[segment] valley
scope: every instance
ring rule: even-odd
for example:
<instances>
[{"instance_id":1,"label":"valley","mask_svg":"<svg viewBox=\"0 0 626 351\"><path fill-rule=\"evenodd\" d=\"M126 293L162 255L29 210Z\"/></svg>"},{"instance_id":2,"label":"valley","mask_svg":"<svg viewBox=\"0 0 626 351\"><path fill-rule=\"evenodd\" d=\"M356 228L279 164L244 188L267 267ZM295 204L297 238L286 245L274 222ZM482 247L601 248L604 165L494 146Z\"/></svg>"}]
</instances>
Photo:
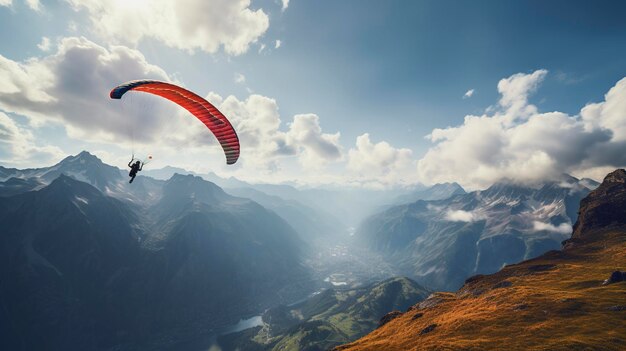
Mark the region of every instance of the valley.
<instances>
[{"instance_id":1,"label":"valley","mask_svg":"<svg viewBox=\"0 0 626 351\"><path fill-rule=\"evenodd\" d=\"M36 299L24 291L40 285L52 290L63 300L70 298L63 285L75 290L79 303L60 304L58 308L82 309L67 324L82 323L92 304L104 303L105 308L122 308L135 315L111 331L98 326L106 310L97 311L95 328L59 339L56 348L66 344L97 343L101 349L138 350L157 348L176 350L220 349L288 350L326 348L349 342L373 330L384 315L393 310L402 311L427 297L433 289L450 290L472 275L493 273L503 265L512 264L556 248L568 237L561 228L570 228L578 216L573 208L596 184L571 177L529 188L501 181L485 191L465 192L456 184L442 184L398 197L397 192L375 195L379 203L369 203L369 215L361 209L339 219L318 202L304 202L315 193L310 189L303 193L294 188L247 184L242 188L223 188L196 175L175 173L165 180L139 176L131 188L120 170L104 163L86 151L49 168L23 170L2 170L5 178L0 184L0 222L9 230L3 237L2 247L15 253L5 258L7 266L30 272L26 284L2 289L5 301L21 294L25 304ZM69 247L59 246L68 234L78 237L85 234L94 235L92 242ZM100 203L111 205L122 219L111 222L101 216ZM125 222L127 235L111 243L108 233L121 231L113 223ZM99 288L99 292L67 278L78 274ZM44 314L34 317L54 330L58 323ZM323 197L346 201L346 194L324 190ZM4 268L3 279L14 280L18 271ZM55 208L63 209L66 222L57 222ZM16 304L6 310L12 315L22 308ZM36 216L34 228L23 216ZM360 212L364 219L358 224L345 218L358 218ZM7 336L9 345L23 342ZM14 328L29 330L19 320ZM357 202L372 191L353 197ZM20 233L32 233L21 240Z\"/></svg>"}]
</instances>

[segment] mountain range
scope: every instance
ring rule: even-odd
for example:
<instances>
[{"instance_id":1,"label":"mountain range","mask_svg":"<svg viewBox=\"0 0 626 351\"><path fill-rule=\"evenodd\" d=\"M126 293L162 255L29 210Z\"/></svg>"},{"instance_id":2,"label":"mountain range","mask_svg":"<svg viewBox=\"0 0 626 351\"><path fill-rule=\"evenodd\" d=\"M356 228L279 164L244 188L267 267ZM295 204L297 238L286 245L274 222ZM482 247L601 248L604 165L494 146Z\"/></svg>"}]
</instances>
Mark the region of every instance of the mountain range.
<instances>
[{"instance_id":1,"label":"mountain range","mask_svg":"<svg viewBox=\"0 0 626 351\"><path fill-rule=\"evenodd\" d=\"M352 343L337 347L334 351L395 350L614 350L623 350L626 343L626 274L623 270L626 259L626 171L620 169L609 174L600 185L581 201L579 215L570 238L565 241L562 250L552 250L538 257L505 267L495 274L470 277L456 293L440 292L409 308L406 312L397 314L384 326Z\"/></svg>"},{"instance_id":2,"label":"mountain range","mask_svg":"<svg viewBox=\"0 0 626 351\"><path fill-rule=\"evenodd\" d=\"M559 248L561 242L569 236L572 223L576 222L578 205L581 199L589 193L589 180L582 181L570 176L563 176L560 180L546 182L536 186L527 186L505 181L498 182L485 190L466 193L455 187L450 198L429 201L423 200L391 207L364 220L356 232L354 241L380 254L403 274L413 278L425 286L440 290L457 290L468 276L496 272L505 265L531 258L550 250Z\"/></svg>"},{"instance_id":3,"label":"mountain range","mask_svg":"<svg viewBox=\"0 0 626 351\"><path fill-rule=\"evenodd\" d=\"M264 326L219 338L224 349L293 350L324 349L353 340L374 329L382 316L394 309L403 310L426 297L427 288L451 291L460 287L472 275L493 273L504 267L560 247L560 241L567 239L578 216L578 204L597 183L564 175L561 179L531 186L502 181L485 190L466 193L457 183L438 184L430 188L376 190L296 188L290 185L249 184L233 178L223 179L213 174L200 176L174 167L155 171L157 178L141 175L130 185L125 171L106 164L86 151L48 167L22 170L0 167L0 348L15 350L45 349L54 350L76 349L113 350L179 349L183 341L212 334L237 320L266 311L263 316ZM597 201L598 212L582 212L578 223L614 223L621 214ZM330 277L350 276L350 287L343 287ZM393 272L415 279L395 278L372 284ZM348 228L370 213L354 232ZM567 245L577 247L577 238L571 238ZM385 322L400 314L396 312L384 317ZM303 300L313 291L322 292Z\"/></svg>"},{"instance_id":4,"label":"mountain range","mask_svg":"<svg viewBox=\"0 0 626 351\"><path fill-rule=\"evenodd\" d=\"M25 170L2 169L3 176L10 178L3 183L0 201L0 267L0 300L2 304L0 345L7 350L128 349L162 347L190 336L201 334L277 304L298 300L314 289L310 270L304 263L307 247L293 228L275 213L250 200L229 195L213 183L191 175L176 175L164 182L141 176L129 187L125 174L87 153L66 158L53 167Z\"/></svg>"}]
</instances>

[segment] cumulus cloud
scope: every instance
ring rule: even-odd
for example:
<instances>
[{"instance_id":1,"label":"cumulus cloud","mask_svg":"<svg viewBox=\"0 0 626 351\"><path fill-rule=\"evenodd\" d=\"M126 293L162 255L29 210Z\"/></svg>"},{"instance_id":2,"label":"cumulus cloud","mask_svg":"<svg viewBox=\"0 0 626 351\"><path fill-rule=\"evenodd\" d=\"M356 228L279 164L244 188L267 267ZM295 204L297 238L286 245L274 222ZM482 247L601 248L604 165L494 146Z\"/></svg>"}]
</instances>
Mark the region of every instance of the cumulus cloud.
<instances>
[{"instance_id":1,"label":"cumulus cloud","mask_svg":"<svg viewBox=\"0 0 626 351\"><path fill-rule=\"evenodd\" d=\"M528 98L537 88L544 79L547 74L547 70L538 70L530 74L523 74L521 73L515 74L505 79L500 80L497 87L501 97L499 104L506 112L503 116L512 124L515 120L531 116L532 114L536 113L537 109L534 105L528 103Z\"/></svg>"},{"instance_id":2,"label":"cumulus cloud","mask_svg":"<svg viewBox=\"0 0 626 351\"><path fill-rule=\"evenodd\" d=\"M586 130L606 129L612 131L612 141L619 142L626 141L626 78L622 78L615 86L611 88L605 96L605 102L593 103L588 105L583 108L580 114Z\"/></svg>"},{"instance_id":3,"label":"cumulus cloud","mask_svg":"<svg viewBox=\"0 0 626 351\"><path fill-rule=\"evenodd\" d=\"M139 51L120 46L105 48L83 38L65 38L59 42L56 52L40 59L35 58L17 62L0 56L0 110L27 116L32 126L40 126L50 123L63 125L71 138L99 143L130 144L131 138L140 144L172 149L201 147L217 154L221 153L220 147L206 148L207 144L216 144L214 137L202 126L201 122L189 117L188 112L165 100L146 94L131 92L121 100L111 100L107 94L115 85L139 77L143 77L168 81L172 80L162 69L147 62ZM314 114L295 115L289 123L282 123L278 110L278 105L274 99L254 94L242 100L230 95L225 98L210 92L206 97L230 118L238 133L249 164L266 168L275 167L275 163L282 158L292 156L308 167L319 167L343 157L338 133L331 134L323 132L319 117Z\"/></svg>"},{"instance_id":4,"label":"cumulus cloud","mask_svg":"<svg viewBox=\"0 0 626 351\"><path fill-rule=\"evenodd\" d=\"M281 11L283 11L283 12L288 8L290 0L282 0L282 6Z\"/></svg>"},{"instance_id":5,"label":"cumulus cloud","mask_svg":"<svg viewBox=\"0 0 626 351\"><path fill-rule=\"evenodd\" d=\"M123 82L140 77L169 81L173 80L162 69L149 63L139 51L120 46L103 47L83 38L67 38L60 40L53 53L41 58L33 58L18 62L0 56L0 110L27 117L29 133L43 127L63 127L70 138L102 148L106 145L117 150L110 153L129 151L132 139L138 150L149 150L163 159L176 160L178 166L186 165L198 170L198 159L210 157L223 160L223 153L212 134L196 119L190 118L189 113L166 100L144 93L129 93L121 100L111 100L107 94L115 86ZM340 132L328 133L322 130L320 118L314 114L301 114L282 120L276 100L255 93L242 100L234 96L222 97L214 93L207 93L206 98L228 116L238 132L243 151L240 161L227 171L234 172L244 169L243 173L274 173L287 163L318 169L343 158L343 150L340 141ZM5 121L4 129L16 136L15 125ZM13 149L4 153L20 158L22 154ZM185 150L184 156L179 151L183 146ZM292 168L292 176L299 171Z\"/></svg>"},{"instance_id":6,"label":"cumulus cloud","mask_svg":"<svg viewBox=\"0 0 626 351\"><path fill-rule=\"evenodd\" d=\"M558 233L563 234L569 234L572 232L572 228L571 224L567 223L562 223L558 226L556 226L550 223L546 223L538 221L534 221L533 224L533 229L536 231L546 231Z\"/></svg>"},{"instance_id":7,"label":"cumulus cloud","mask_svg":"<svg viewBox=\"0 0 626 351\"><path fill-rule=\"evenodd\" d=\"M475 91L475 89L471 89L467 91L466 92L463 97L463 99L466 99L472 97Z\"/></svg>"},{"instance_id":8,"label":"cumulus cloud","mask_svg":"<svg viewBox=\"0 0 626 351\"><path fill-rule=\"evenodd\" d=\"M467 223L474 222L485 218L476 213L467 211L459 210L448 210L445 215L445 219L448 221L457 222L465 222Z\"/></svg>"},{"instance_id":9,"label":"cumulus cloud","mask_svg":"<svg viewBox=\"0 0 626 351\"><path fill-rule=\"evenodd\" d=\"M50 50L51 48L51 43L49 38L44 36L41 41L37 46L40 50L46 52Z\"/></svg>"},{"instance_id":10,"label":"cumulus cloud","mask_svg":"<svg viewBox=\"0 0 626 351\"><path fill-rule=\"evenodd\" d=\"M239 56L247 51L251 43L256 42L269 28L269 17L262 9L252 10L250 6L250 0L182 0L178 1L158 0L110 1L90 0L66 0L77 11L85 10L89 17L93 30L102 37L118 43L135 45L145 38L156 39L171 47L190 51L200 50L215 54L222 46L226 53Z\"/></svg>"},{"instance_id":11,"label":"cumulus cloud","mask_svg":"<svg viewBox=\"0 0 626 351\"><path fill-rule=\"evenodd\" d=\"M281 40L276 40L275 43L275 49L276 49L280 48L282 44Z\"/></svg>"},{"instance_id":12,"label":"cumulus cloud","mask_svg":"<svg viewBox=\"0 0 626 351\"><path fill-rule=\"evenodd\" d=\"M226 114L236 127L240 138L242 149L248 150L248 160L266 168L274 166L278 159L288 156L297 156L302 164L308 167L318 167L340 158L342 151L339 141L340 133L329 134L322 132L319 117L314 114L304 114L294 116L293 121L287 124L287 128L285 132L278 110L278 105L275 100L261 95L253 94L244 100L240 100L233 96L224 99L214 94L208 98L217 105L220 110Z\"/></svg>"},{"instance_id":13,"label":"cumulus cloud","mask_svg":"<svg viewBox=\"0 0 626 351\"><path fill-rule=\"evenodd\" d=\"M300 148L303 155L302 161L303 165L315 168L319 166L323 165L327 162L337 160L341 157L342 149L339 142L340 136L339 132L333 134L323 133L320 125L320 121L318 116L314 114L302 114L294 116L293 122L289 124L289 129L286 135L286 145L296 145Z\"/></svg>"},{"instance_id":14,"label":"cumulus cloud","mask_svg":"<svg viewBox=\"0 0 626 351\"><path fill-rule=\"evenodd\" d=\"M377 179L382 182L386 183L401 182L406 181L411 178L411 173L414 173L414 161L412 157L412 150L404 148L396 148L385 141L373 143L368 132L357 137L355 147L351 148L348 153L348 160L347 169L352 172L353 176L359 179Z\"/></svg>"},{"instance_id":15,"label":"cumulus cloud","mask_svg":"<svg viewBox=\"0 0 626 351\"><path fill-rule=\"evenodd\" d=\"M225 99L215 94L210 94L207 99L215 104L225 115L227 115L237 130L243 150L249 150L255 154L249 157L259 164L265 164L267 160L279 155L295 155L295 149L286 145L284 136L280 131L281 121L277 102L273 99L263 96L254 94L243 100L240 100L234 96L229 96Z\"/></svg>"},{"instance_id":16,"label":"cumulus cloud","mask_svg":"<svg viewBox=\"0 0 626 351\"><path fill-rule=\"evenodd\" d=\"M4 113L0 112L0 163L17 167L31 164L34 162L41 164L55 162L65 156L62 150L55 146L45 145L40 145L32 134L30 130L21 126L13 119Z\"/></svg>"},{"instance_id":17,"label":"cumulus cloud","mask_svg":"<svg viewBox=\"0 0 626 351\"><path fill-rule=\"evenodd\" d=\"M12 0L0 0L0 6L3 6L8 7L12 5Z\"/></svg>"},{"instance_id":18,"label":"cumulus cloud","mask_svg":"<svg viewBox=\"0 0 626 351\"><path fill-rule=\"evenodd\" d=\"M29 117L31 124L40 125L49 122L58 122L65 126L72 137L86 140L103 141L120 141L120 138L130 138L129 131L134 130L136 139L140 142L153 142L164 137L171 137L172 115L176 115L174 108L156 99L144 110L139 110L133 118L129 118L130 111L123 111L123 101L109 99L108 92L118 84L139 77L163 80L170 80L167 74L159 67L149 64L140 52L125 47L117 46L107 49L83 38L64 38L59 44L56 52L41 59L34 58L19 62L10 60L0 55L0 109Z\"/></svg>"},{"instance_id":19,"label":"cumulus cloud","mask_svg":"<svg viewBox=\"0 0 626 351\"><path fill-rule=\"evenodd\" d=\"M542 113L528 101L530 94L535 91L548 72L539 70L529 74L516 74L500 81L498 87L501 97L497 105L490 109L490 113L479 116L468 115L460 126L433 130L428 137L434 144L418 163L419 180L427 184L457 181L467 188L483 188L503 178L530 183L556 178L565 172L577 175L594 168L623 166L626 162L626 154L622 152L626 144L626 78L619 81L607 94L604 102L589 105L582 109L580 115L572 116L558 111Z\"/></svg>"}]
</instances>

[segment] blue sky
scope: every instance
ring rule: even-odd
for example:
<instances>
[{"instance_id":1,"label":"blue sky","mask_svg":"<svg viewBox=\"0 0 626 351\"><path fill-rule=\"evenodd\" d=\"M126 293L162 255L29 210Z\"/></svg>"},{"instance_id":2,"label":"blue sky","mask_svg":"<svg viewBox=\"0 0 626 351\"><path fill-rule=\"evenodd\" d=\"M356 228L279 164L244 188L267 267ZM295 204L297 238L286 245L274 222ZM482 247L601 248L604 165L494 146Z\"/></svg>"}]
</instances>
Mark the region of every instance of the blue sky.
<instances>
[{"instance_id":1,"label":"blue sky","mask_svg":"<svg viewBox=\"0 0 626 351\"><path fill-rule=\"evenodd\" d=\"M546 119L543 113L558 111L568 117L559 125L576 146L605 154L620 147L624 106L605 101L605 94L615 87L615 101L622 99L620 80L626 76L626 4L619 1L292 1L200 1L176 2L177 6L188 6L190 11L179 13L178 22L168 21L148 0L99 2L94 0L40 1L0 0L0 54L6 62L0 66L0 87L18 86L19 69L40 73L41 65L57 74L72 74L57 67L60 49L88 45L96 52L112 53L114 45L138 53L153 70L154 77L173 80L202 95L215 96L243 127L242 147L249 146L250 154L243 149L241 166L226 168L213 144L207 158L196 141L187 158L177 155L187 138L207 139L189 128L177 131L183 139L163 142L163 137L145 138L138 147L155 154L155 166L170 165L264 181L295 181L303 184L320 182L378 186L419 182L458 181L469 187L480 187L504 177L528 181L567 172L596 178L608 169L624 165L620 156L595 162L593 152L578 149L579 159L549 145L510 142L533 126L553 124L561 115ZM85 104L84 116L62 104L54 107L55 119L42 115L41 109L8 101L8 89L0 90L0 111L4 112L5 129L24 134L31 145L17 145L17 136L8 137L0 152L1 164L12 166L36 166L87 147L108 162L123 164L130 142L114 121L122 118L114 108L97 118L113 121L98 127L102 133L89 133L90 105ZM533 113L501 103L501 98L508 93L521 97ZM218 28L193 19L204 12L208 22L220 14L234 22ZM165 116L146 129L156 135L172 128ZM583 116L581 109L589 103L603 104L598 114ZM156 102L146 114L177 113ZM53 96L67 96L58 87L36 88ZM497 159L484 158L482 148L498 147ZM468 125L466 115L482 116L478 126ZM498 124L498 134L481 135L493 123ZM141 21L153 19L165 23L156 29ZM499 81L510 79L509 90L499 90ZM486 141L484 145L474 145L471 134ZM82 38L82 44L70 43L66 38ZM467 164L453 159L457 150L460 158L468 159ZM49 49L42 45L43 36L49 39ZM24 87L19 94L35 96ZM135 117L145 125L147 116ZM527 137L545 134L537 130ZM189 15L189 24L179 20ZM460 142L466 133L470 142ZM128 73L142 73L141 67ZM78 71L82 77L92 71Z\"/></svg>"}]
</instances>

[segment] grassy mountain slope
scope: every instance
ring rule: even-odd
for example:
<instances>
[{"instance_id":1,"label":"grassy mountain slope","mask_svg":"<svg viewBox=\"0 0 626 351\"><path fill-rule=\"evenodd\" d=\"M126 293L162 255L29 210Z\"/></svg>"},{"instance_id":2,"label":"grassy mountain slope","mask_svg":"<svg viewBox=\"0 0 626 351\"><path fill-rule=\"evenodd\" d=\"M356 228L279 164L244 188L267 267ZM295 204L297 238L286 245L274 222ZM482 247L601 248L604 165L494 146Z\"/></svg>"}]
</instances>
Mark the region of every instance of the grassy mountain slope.
<instances>
[{"instance_id":1,"label":"grassy mountain slope","mask_svg":"<svg viewBox=\"0 0 626 351\"><path fill-rule=\"evenodd\" d=\"M290 306L281 306L268 310L263 317L265 324L263 328L222 337L220 341L225 350L243 349L248 350L326 350L332 347L355 339L376 328L381 317L391 310L404 310L415 303L424 299L429 292L414 282L406 278L392 278L365 288L343 290L335 289L326 290L300 303Z\"/></svg>"}]
</instances>

